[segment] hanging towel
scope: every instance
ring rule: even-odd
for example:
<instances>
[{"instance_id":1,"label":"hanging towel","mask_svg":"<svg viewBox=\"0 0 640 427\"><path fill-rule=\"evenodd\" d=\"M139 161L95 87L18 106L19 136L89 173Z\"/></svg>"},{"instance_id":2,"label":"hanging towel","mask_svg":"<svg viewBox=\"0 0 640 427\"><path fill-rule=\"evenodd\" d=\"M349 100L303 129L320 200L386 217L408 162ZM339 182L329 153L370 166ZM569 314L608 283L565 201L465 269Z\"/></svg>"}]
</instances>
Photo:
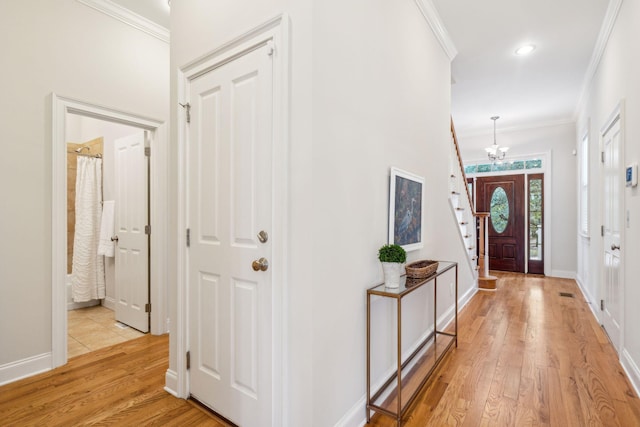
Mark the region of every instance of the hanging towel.
<instances>
[{"instance_id":1,"label":"hanging towel","mask_svg":"<svg viewBox=\"0 0 640 427\"><path fill-rule=\"evenodd\" d=\"M104 201L103 205L100 232L100 236L98 250L98 255L103 255L106 257L114 257L115 253L115 242L111 240L111 239L114 234L114 213L115 201L111 200L112 201Z\"/></svg>"},{"instance_id":2,"label":"hanging towel","mask_svg":"<svg viewBox=\"0 0 640 427\"><path fill-rule=\"evenodd\" d=\"M75 208L76 218L74 241L74 248L72 264L72 297L75 302L82 302L105 298L105 286L104 257L97 254L99 242L101 219L101 212L100 203L102 199L102 159L89 157L79 157L77 165L76 190L76 204Z\"/></svg>"}]
</instances>

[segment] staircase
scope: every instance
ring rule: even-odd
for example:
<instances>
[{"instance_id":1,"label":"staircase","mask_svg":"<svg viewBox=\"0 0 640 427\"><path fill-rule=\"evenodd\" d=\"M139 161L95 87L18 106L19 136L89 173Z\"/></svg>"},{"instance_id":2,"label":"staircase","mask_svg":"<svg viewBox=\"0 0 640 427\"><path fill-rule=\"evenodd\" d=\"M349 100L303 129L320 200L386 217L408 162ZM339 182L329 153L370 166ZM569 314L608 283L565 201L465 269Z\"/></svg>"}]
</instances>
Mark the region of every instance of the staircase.
<instances>
[{"instance_id":1,"label":"staircase","mask_svg":"<svg viewBox=\"0 0 640 427\"><path fill-rule=\"evenodd\" d=\"M473 272L477 272L476 222L466 183L466 177L462 174L457 160L458 156L455 150L455 144L452 143L453 151L450 158L452 158L449 181L449 197L450 207L458 225L459 235L466 252L470 268Z\"/></svg>"},{"instance_id":2,"label":"staircase","mask_svg":"<svg viewBox=\"0 0 640 427\"><path fill-rule=\"evenodd\" d=\"M486 232L488 214L475 212L461 158L453 121L451 121L451 153L449 189L450 193L449 199L451 208L458 224L459 234L465 248L471 269L475 272L479 288L491 290L495 289L497 278L489 275L488 258L485 258L488 239ZM478 223L480 227L480 238L478 239L476 233ZM480 248L476 247L479 240Z\"/></svg>"}]
</instances>

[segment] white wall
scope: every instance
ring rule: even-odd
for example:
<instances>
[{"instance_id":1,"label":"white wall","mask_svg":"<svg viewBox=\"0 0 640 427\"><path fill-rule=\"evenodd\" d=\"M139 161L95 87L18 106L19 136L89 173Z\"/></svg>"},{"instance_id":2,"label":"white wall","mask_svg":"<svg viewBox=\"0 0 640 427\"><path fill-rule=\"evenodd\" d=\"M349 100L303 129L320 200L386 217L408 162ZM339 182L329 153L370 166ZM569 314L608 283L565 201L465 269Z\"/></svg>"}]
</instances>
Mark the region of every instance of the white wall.
<instances>
[{"instance_id":1,"label":"white wall","mask_svg":"<svg viewBox=\"0 0 640 427\"><path fill-rule=\"evenodd\" d=\"M590 266L584 286L597 301L601 296L600 287L603 243L599 233L602 222L601 166L599 159L601 128L620 101L624 99L624 120L623 124L624 156L622 165L639 161L640 157L640 91L640 53L635 45L640 36L640 3L636 1L624 1L600 64L588 90L587 95L579 109L579 118L576 129L580 133L588 127L590 134L590 240L581 246L582 262ZM622 325L624 338L622 343L621 358L636 388L640 389L640 333L637 327L640 323L640 312L637 308L640 298L640 289L637 285L640 269L638 258L640 254L640 200L638 187L623 189L624 204L629 216L629 224L622 230L624 245L621 250L624 264L624 314Z\"/></svg>"},{"instance_id":2,"label":"white wall","mask_svg":"<svg viewBox=\"0 0 640 427\"><path fill-rule=\"evenodd\" d=\"M0 232L5 242L0 248L0 366L50 352L52 348L51 327L51 258L51 201L52 197L51 120L51 93L57 94L162 120L168 120L168 45L74 0L41 1L26 0L18 2L0 2L0 35L3 66L0 103L0 121L3 131L0 161L0 181L4 182L0 214Z\"/></svg>"},{"instance_id":3,"label":"white wall","mask_svg":"<svg viewBox=\"0 0 640 427\"><path fill-rule=\"evenodd\" d=\"M67 142L81 143L101 137L103 138L103 200L114 200L115 196L115 192L114 141L119 138L131 135L137 132L142 132L143 130L133 127L125 125L91 118L74 114L68 114L66 120L67 131L66 132ZM105 288L106 300L104 304L111 309L115 309L115 258L111 257L105 257Z\"/></svg>"},{"instance_id":4,"label":"white wall","mask_svg":"<svg viewBox=\"0 0 640 427\"><path fill-rule=\"evenodd\" d=\"M576 242L577 236L577 164L578 158L572 153L576 146L576 132L574 123L567 123L518 131L498 132L496 138L499 145L509 147L508 158L516 158L534 154L551 153L551 181L548 187L551 193L545 193L545 209L550 209L547 217L551 219L550 236L551 253L550 260L550 276L575 277L577 266ZM486 160L485 148L493 143L493 133L484 135L458 135L460 143L462 157L464 161Z\"/></svg>"},{"instance_id":5,"label":"white wall","mask_svg":"<svg viewBox=\"0 0 640 427\"><path fill-rule=\"evenodd\" d=\"M288 326L285 368L285 425L327 426L364 421L366 289L382 281L382 272L376 257L377 249L387 241L388 171L393 165L425 177L424 234L425 248L410 253L410 260L424 258L453 260L468 265L447 200L449 165L450 63L412 0L385 2L323 0L225 2L224 7L201 0L177 2L172 7L172 72L279 13L287 12L291 20L291 124L289 234L288 288L285 318ZM423 292L405 306L408 338L415 338L433 314L421 311L427 292ZM391 337L383 334L377 347L383 360L378 362L378 374L389 367ZM394 311L380 302L375 319L389 329ZM472 291L471 273L461 268L460 295ZM177 120L177 88L172 86L172 123ZM176 336L172 335L170 369L176 369ZM453 297L443 292L441 311L451 306ZM171 182L176 182L178 164L173 161ZM172 265L172 283L176 283L176 265ZM176 200L177 188L171 188L171 200ZM175 302L171 309L172 317L178 312ZM177 129L173 129L173 139L177 139ZM175 225L176 211L171 213Z\"/></svg>"}]
</instances>

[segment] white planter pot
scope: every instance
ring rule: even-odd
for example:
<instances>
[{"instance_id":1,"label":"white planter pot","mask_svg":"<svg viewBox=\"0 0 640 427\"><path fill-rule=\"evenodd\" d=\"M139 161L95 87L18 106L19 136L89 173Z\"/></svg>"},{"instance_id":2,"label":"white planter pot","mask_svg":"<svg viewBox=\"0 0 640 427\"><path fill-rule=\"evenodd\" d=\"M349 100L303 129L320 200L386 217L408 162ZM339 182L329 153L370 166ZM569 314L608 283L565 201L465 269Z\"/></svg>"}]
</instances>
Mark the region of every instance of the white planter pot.
<instances>
[{"instance_id":1,"label":"white planter pot","mask_svg":"<svg viewBox=\"0 0 640 427\"><path fill-rule=\"evenodd\" d=\"M382 262L383 274L384 272L385 286L388 288L398 288L400 283L400 279L403 263L398 263Z\"/></svg>"}]
</instances>

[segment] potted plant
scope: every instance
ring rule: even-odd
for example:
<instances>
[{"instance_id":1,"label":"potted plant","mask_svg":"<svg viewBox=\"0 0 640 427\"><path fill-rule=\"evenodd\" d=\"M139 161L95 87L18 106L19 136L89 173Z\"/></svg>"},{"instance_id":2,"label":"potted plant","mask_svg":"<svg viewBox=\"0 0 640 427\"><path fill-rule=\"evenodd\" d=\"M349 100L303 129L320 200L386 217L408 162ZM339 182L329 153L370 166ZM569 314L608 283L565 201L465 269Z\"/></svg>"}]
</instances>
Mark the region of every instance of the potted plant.
<instances>
[{"instance_id":1,"label":"potted plant","mask_svg":"<svg viewBox=\"0 0 640 427\"><path fill-rule=\"evenodd\" d=\"M400 278L402 266L406 261L406 251L401 246L394 244L383 245L379 250L378 258L382 264L385 281L385 286L389 288L399 288Z\"/></svg>"}]
</instances>

